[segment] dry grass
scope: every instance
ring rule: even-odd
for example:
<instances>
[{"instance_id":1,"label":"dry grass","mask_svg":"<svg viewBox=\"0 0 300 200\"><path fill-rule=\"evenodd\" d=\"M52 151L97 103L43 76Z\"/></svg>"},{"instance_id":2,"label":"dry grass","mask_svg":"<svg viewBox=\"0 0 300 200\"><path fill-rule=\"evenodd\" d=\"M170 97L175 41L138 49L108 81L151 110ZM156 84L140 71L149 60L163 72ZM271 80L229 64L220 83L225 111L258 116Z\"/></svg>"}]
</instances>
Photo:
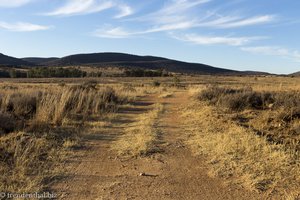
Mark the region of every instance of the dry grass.
<instances>
[{"instance_id":1,"label":"dry grass","mask_svg":"<svg viewBox=\"0 0 300 200\"><path fill-rule=\"evenodd\" d=\"M21 85L8 87L6 84L0 89L0 175L0 191L15 193L18 192L35 192L42 191L53 181L55 177L63 172L61 166L66 156L68 156L70 151L81 146L81 142L80 131L84 130L91 125L95 126L97 122L90 122L91 118L103 118L107 115L116 111L119 105L127 101L126 96L119 97L113 88L89 84L85 84L74 86L64 85L57 89L51 85L42 85L40 88L33 85Z\"/></svg>"},{"instance_id":2,"label":"dry grass","mask_svg":"<svg viewBox=\"0 0 300 200\"><path fill-rule=\"evenodd\" d=\"M186 117L187 129L189 136L188 143L196 154L203 154L208 156L209 162L212 166L211 173L228 179L229 180L241 184L250 189L262 192L266 198L294 198L299 197L300 177L299 179L300 169L297 151L287 151L286 145L278 143L271 142L265 137L258 135L256 130L246 126L242 126L233 119L231 115L236 115L239 113L228 113L219 107L212 106L205 102L201 102L197 101L186 109L184 113ZM268 117L273 117L271 113L267 113ZM243 113L254 113L248 110Z\"/></svg>"},{"instance_id":3,"label":"dry grass","mask_svg":"<svg viewBox=\"0 0 300 200\"><path fill-rule=\"evenodd\" d=\"M173 96L173 92L166 92L161 94L157 97L162 98L169 98Z\"/></svg>"},{"instance_id":4,"label":"dry grass","mask_svg":"<svg viewBox=\"0 0 300 200\"><path fill-rule=\"evenodd\" d=\"M8 134L0 138L0 149L1 153L0 160L0 171L1 175L0 180L0 190L2 191L14 193L19 192L23 192L42 191L47 185L46 180L50 180L60 174L55 170L58 169L65 154L65 150L55 139L51 139L50 134L39 136L34 136L34 135L22 132Z\"/></svg>"},{"instance_id":5,"label":"dry grass","mask_svg":"<svg viewBox=\"0 0 300 200\"><path fill-rule=\"evenodd\" d=\"M78 114L85 118L90 115L92 115L116 111L118 102L119 104L120 102L115 92L112 88L100 88L99 90L92 88L73 87L64 90L59 93L46 93L42 95L39 106L37 110L36 119L43 122L51 122L57 125L61 125L64 119L70 117L78 115ZM55 107L53 106L53 102L57 102Z\"/></svg>"},{"instance_id":6,"label":"dry grass","mask_svg":"<svg viewBox=\"0 0 300 200\"><path fill-rule=\"evenodd\" d=\"M159 135L159 131L156 126L157 121L161 112L163 112L163 104L154 104L153 109L146 113L140 114L137 118L135 123L129 124L125 131L124 135L123 135L113 144L112 149L116 150L120 155L127 156L132 156L147 155L152 153L158 151L156 144Z\"/></svg>"},{"instance_id":7,"label":"dry grass","mask_svg":"<svg viewBox=\"0 0 300 200\"><path fill-rule=\"evenodd\" d=\"M110 118L115 117L113 113L118 108L119 104L134 101L143 95L158 94L161 98L168 97L173 88L166 87L173 84L173 79L167 77L154 79L134 78L114 78L88 79L17 79L18 83L8 82L0 83L0 191L17 192L29 192L43 190L49 181L61 172L60 164L72 149L81 145L80 131L87 130L91 131L111 127ZM191 146L195 153L208 155L212 168L211 173L228 178L235 176L234 180L253 190L264 191L266 195L293 199L299 194L299 162L297 152L299 137L300 124L294 104L294 97L288 98L291 91L300 91L300 78L272 77L223 77L201 76L199 77L180 77L181 85L192 85L191 95L196 96L208 84L214 85L219 84L225 87L238 88L252 87L256 93L267 92L283 93L280 97L288 97L278 101L293 105L286 109L286 104L274 104L269 108L253 108L247 106L242 109L233 109L229 114L221 109L199 102L190 106L185 112L187 119L187 128L190 138L188 142ZM161 104L156 104L152 110L144 114L137 115L136 122L129 124L124 134L114 143L113 148L123 156L134 156L145 155L157 151L157 142L159 134L156 124L163 109ZM154 81L160 82L160 86L156 87L152 85ZM226 102L232 102L236 98L226 99ZM81 86L77 84L87 82ZM259 130L262 134L257 136ZM265 103L262 107L268 107Z\"/></svg>"},{"instance_id":8,"label":"dry grass","mask_svg":"<svg viewBox=\"0 0 300 200\"><path fill-rule=\"evenodd\" d=\"M22 84L8 83L0 84L0 172L1 176L0 181L0 191L11 192L23 192L42 191L59 175L64 171L61 166L68 155L74 150L82 146L81 136L81 132L91 131L92 132L104 128L111 127L111 121L116 117L115 113L118 109L120 105L133 101L142 96L151 93L157 93L163 90L161 87L153 87L149 85L109 84L101 85L93 81L89 81L80 85L55 83L53 84ZM136 123L130 124L135 128L128 128L126 132L131 138L136 139L137 143L124 136L124 143L123 152L127 151L131 154L145 154L149 153L153 150L157 132L155 125L158 116L162 109L162 105L156 105L153 110L146 114L141 115ZM136 133L136 138L134 135L128 133Z\"/></svg>"},{"instance_id":9,"label":"dry grass","mask_svg":"<svg viewBox=\"0 0 300 200\"><path fill-rule=\"evenodd\" d=\"M284 144L288 149L293 150L296 154L300 149L300 139L299 135L300 131L300 93L297 91L278 91L274 92L264 91L253 91L252 88L246 88L236 89L225 87L210 87L200 92L199 99L205 101L211 105L217 106L221 112L226 113L227 117L241 125L255 130L257 134L265 136L269 142L272 142L278 144Z\"/></svg>"}]
</instances>

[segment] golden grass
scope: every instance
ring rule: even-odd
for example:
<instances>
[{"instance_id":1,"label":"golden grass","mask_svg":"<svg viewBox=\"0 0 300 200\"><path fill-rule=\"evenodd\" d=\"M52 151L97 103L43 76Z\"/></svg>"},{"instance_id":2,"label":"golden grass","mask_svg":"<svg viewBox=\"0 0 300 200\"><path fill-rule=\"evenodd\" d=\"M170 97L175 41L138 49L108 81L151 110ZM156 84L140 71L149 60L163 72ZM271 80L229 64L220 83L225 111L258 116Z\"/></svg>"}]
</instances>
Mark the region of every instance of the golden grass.
<instances>
[{"instance_id":1,"label":"golden grass","mask_svg":"<svg viewBox=\"0 0 300 200\"><path fill-rule=\"evenodd\" d=\"M213 175L224 177L233 182L240 184L252 190L263 192L266 198L295 198L299 196L300 180L300 171L299 160L296 160L297 157L290 152L287 152L283 145L268 143L264 137L259 137L252 130L239 126L234 122L224 117L224 113L219 113L216 107L209 106L205 103L201 102L194 102L182 113L186 118L186 128L189 138L187 142L195 154L199 154L206 155L212 167L210 173Z\"/></svg>"},{"instance_id":2,"label":"golden grass","mask_svg":"<svg viewBox=\"0 0 300 200\"><path fill-rule=\"evenodd\" d=\"M78 86L67 85L58 87L50 85L21 85L0 85L0 174L0 191L13 193L34 192L39 192L44 190L54 179L57 175L61 175L64 171L61 166L70 153L74 148L81 147L82 143L79 133L91 127L106 126L110 113L115 111L120 104L127 101L126 95L119 97L111 87L82 85ZM102 121L92 121L96 119L102 119Z\"/></svg>"},{"instance_id":3,"label":"golden grass","mask_svg":"<svg viewBox=\"0 0 300 200\"><path fill-rule=\"evenodd\" d=\"M58 84L6 83L0 84L0 175L0 191L10 192L14 193L19 192L39 192L46 188L54 180L57 175L61 175L64 171L61 166L74 149L82 146L81 132L89 132L97 131L104 128L110 128L113 126L112 121L118 116L114 113L121 104L132 102L142 96L152 93L157 93L162 91L163 87L156 87L140 85L108 84L103 85L92 82L88 82L81 85L71 84ZM155 142L158 133L155 127L157 118L162 109L162 105L155 105L152 111L140 115L137 122L129 125L134 127L126 129L126 134L130 137L124 136L124 143L123 152L127 151L131 154L147 154L154 150ZM132 133L136 133L135 137Z\"/></svg>"},{"instance_id":4,"label":"golden grass","mask_svg":"<svg viewBox=\"0 0 300 200\"><path fill-rule=\"evenodd\" d=\"M116 150L120 155L127 156L132 156L147 155L154 152L158 151L156 144L159 135L159 131L156 126L157 126L157 121L160 115L163 111L163 104L155 104L152 109L146 113L140 114L137 118L135 123L129 124L125 131L124 135L118 138L118 140L112 145L112 149Z\"/></svg>"},{"instance_id":5,"label":"golden grass","mask_svg":"<svg viewBox=\"0 0 300 200\"><path fill-rule=\"evenodd\" d=\"M17 133L10 133L12 134L0 138L1 163L0 168L0 190L2 191L15 193L18 192L24 192L41 191L45 185L45 178L50 179L57 175L58 175L55 170L59 165L63 156L64 152L63 148L58 147L55 141L50 139L45 136L39 137L34 137L22 132Z\"/></svg>"},{"instance_id":6,"label":"golden grass","mask_svg":"<svg viewBox=\"0 0 300 200\"><path fill-rule=\"evenodd\" d=\"M0 98L6 100L1 102L0 109L6 108L6 103L14 99L13 95L18 92L27 96L36 96L38 104L33 116L27 115L28 109L27 104L17 107L14 114L7 110L0 118L11 122L20 129L4 134L0 131L0 191L17 192L29 192L42 190L46 185L45 181L61 172L59 165L73 148L79 146L81 138L77 135L77 130L97 130L104 127L108 128L112 126L110 119L103 116L98 116L100 110L95 105L102 101L100 93L108 87L112 88L121 102L134 101L140 97L151 94L158 94L163 98L174 91L167 86L173 84L173 78L166 77L154 79L134 78L112 78L88 79L103 82L95 85L95 90L81 92L71 91L68 89L87 80L85 79L18 79L17 83L9 82L0 82ZM184 114L187 118L187 132L190 136L188 143L196 154L207 154L212 166L212 174L228 177L234 176L236 181L253 190L263 191L267 194L281 196L287 199L292 199L299 194L299 162L292 152L287 152L282 145L272 145L266 142L264 138L256 136L251 130L244 128L225 118L212 107L200 103L192 105L186 109ZM121 155L130 156L146 155L158 150L156 145L159 135L159 131L156 126L163 108L162 104L157 104L150 112L138 115L136 122L129 124L122 136L113 144L113 148ZM182 84L191 85L193 89L189 91L191 95L195 95L207 84L218 84L223 86L238 87L250 86L257 91L283 91L300 90L300 78L272 77L219 77L210 76L190 77L180 77ZM253 123L263 126L266 122L271 112L260 115L264 119L254 119ZM161 83L161 87L154 87L150 84L156 79ZM74 102L71 110L67 107L66 101ZM23 122L14 124L12 117L16 117L18 122ZM62 130L56 132L57 124ZM115 117L112 112L108 116ZM71 97L76 96L76 101ZM20 114L25 116L20 119ZM94 120L89 120L90 116ZM67 127L68 131L63 129Z\"/></svg>"},{"instance_id":7,"label":"golden grass","mask_svg":"<svg viewBox=\"0 0 300 200\"><path fill-rule=\"evenodd\" d=\"M162 98L169 98L173 96L173 92L166 92L161 94L157 97Z\"/></svg>"}]
</instances>

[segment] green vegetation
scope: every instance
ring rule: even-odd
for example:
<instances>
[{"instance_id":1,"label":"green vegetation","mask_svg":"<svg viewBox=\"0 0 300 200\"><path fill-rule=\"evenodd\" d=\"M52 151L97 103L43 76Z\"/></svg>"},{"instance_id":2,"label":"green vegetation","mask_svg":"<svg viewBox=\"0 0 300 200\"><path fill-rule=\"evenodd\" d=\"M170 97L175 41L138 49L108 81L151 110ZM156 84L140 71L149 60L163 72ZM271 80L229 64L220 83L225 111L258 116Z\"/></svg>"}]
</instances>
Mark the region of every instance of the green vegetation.
<instances>
[{"instance_id":1,"label":"green vegetation","mask_svg":"<svg viewBox=\"0 0 300 200\"><path fill-rule=\"evenodd\" d=\"M153 70L137 69L127 69L124 73L125 76L128 77L166 77L171 75L167 72L163 70Z\"/></svg>"},{"instance_id":2,"label":"green vegetation","mask_svg":"<svg viewBox=\"0 0 300 200\"><path fill-rule=\"evenodd\" d=\"M61 77L84 77L88 74L87 73L79 69L75 68L71 68L53 67L41 67L37 68L34 68L29 70L27 76L29 78L44 78Z\"/></svg>"}]
</instances>

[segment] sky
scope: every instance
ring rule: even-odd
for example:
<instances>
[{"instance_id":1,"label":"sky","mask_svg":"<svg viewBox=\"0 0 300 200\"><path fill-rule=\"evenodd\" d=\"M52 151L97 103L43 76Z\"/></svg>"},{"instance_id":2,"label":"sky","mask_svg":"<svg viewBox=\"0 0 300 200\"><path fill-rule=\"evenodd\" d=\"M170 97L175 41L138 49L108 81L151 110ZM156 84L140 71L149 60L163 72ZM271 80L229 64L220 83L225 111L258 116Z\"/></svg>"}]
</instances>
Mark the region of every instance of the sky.
<instances>
[{"instance_id":1,"label":"sky","mask_svg":"<svg viewBox=\"0 0 300 200\"><path fill-rule=\"evenodd\" d=\"M296 0L155 0L147 1L129 0L0 0L0 53L16 57L61 57L78 53L113 52L118 52L142 55L149 55L165 57L178 60L208 64L213 66L237 70L251 70L285 74L300 71L300 1Z\"/></svg>"}]
</instances>

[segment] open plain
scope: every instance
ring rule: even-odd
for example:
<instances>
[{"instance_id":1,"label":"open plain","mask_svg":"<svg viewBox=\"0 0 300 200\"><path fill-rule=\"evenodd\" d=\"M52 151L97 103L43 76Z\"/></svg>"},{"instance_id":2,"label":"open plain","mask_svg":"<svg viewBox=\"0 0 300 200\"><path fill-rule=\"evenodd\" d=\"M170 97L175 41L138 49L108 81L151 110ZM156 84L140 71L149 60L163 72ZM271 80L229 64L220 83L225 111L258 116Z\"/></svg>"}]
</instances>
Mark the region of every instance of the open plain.
<instances>
[{"instance_id":1,"label":"open plain","mask_svg":"<svg viewBox=\"0 0 300 200\"><path fill-rule=\"evenodd\" d=\"M58 199L260 199L296 199L299 194L299 146L300 106L299 95L300 79L287 77L213 77L209 76L183 77L175 78L149 78L133 79L127 78L87 79L9 79L1 81L1 138L0 142L1 158L1 190L15 192L50 191L56 194Z\"/></svg>"}]
</instances>

